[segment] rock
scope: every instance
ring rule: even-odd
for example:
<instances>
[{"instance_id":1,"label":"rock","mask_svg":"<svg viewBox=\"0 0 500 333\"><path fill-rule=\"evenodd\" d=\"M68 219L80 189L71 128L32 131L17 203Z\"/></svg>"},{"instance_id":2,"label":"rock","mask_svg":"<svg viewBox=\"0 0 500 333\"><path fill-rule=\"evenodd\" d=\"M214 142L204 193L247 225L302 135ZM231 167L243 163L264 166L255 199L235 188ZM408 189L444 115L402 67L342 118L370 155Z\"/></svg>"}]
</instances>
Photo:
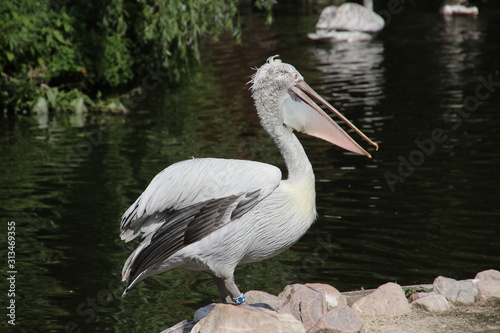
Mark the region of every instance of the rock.
<instances>
[{"instance_id":1,"label":"rock","mask_svg":"<svg viewBox=\"0 0 500 333\"><path fill-rule=\"evenodd\" d=\"M265 332L288 333L305 333L306 331L302 323L289 314L285 313L278 313L264 308L254 307L248 305L244 306L241 305L237 306L230 304L217 304L207 316L199 321L193 328L191 333L205 333L209 332L226 333L258 333Z\"/></svg>"},{"instance_id":2,"label":"rock","mask_svg":"<svg viewBox=\"0 0 500 333\"><path fill-rule=\"evenodd\" d=\"M391 330L384 332L387 333L412 333L410 332L405 330L397 329L391 329Z\"/></svg>"},{"instance_id":3,"label":"rock","mask_svg":"<svg viewBox=\"0 0 500 333\"><path fill-rule=\"evenodd\" d=\"M422 309L429 312L442 312L448 310L452 307L446 298L442 295L431 295L426 297L418 299L411 303L411 307L418 308Z\"/></svg>"},{"instance_id":4,"label":"rock","mask_svg":"<svg viewBox=\"0 0 500 333\"><path fill-rule=\"evenodd\" d=\"M494 280L479 280L476 284L476 286L479 290L479 297L482 301L483 300L490 298L500 298L500 281Z\"/></svg>"},{"instance_id":5,"label":"rock","mask_svg":"<svg viewBox=\"0 0 500 333\"><path fill-rule=\"evenodd\" d=\"M341 304L326 313L307 333L355 333L360 331L362 327L363 323L362 319L350 308L345 304Z\"/></svg>"},{"instance_id":6,"label":"rock","mask_svg":"<svg viewBox=\"0 0 500 333\"><path fill-rule=\"evenodd\" d=\"M479 293L478 289L471 280L467 280L457 281L453 279L441 276L440 276L435 279L433 284L434 288L434 291L444 296L451 302L454 304L471 304L475 303Z\"/></svg>"},{"instance_id":7,"label":"rock","mask_svg":"<svg viewBox=\"0 0 500 333\"><path fill-rule=\"evenodd\" d=\"M301 284L293 284L285 287L278 297L279 299L279 304L276 310L280 313L288 313L294 316L298 320L302 322L307 331L308 330L317 323L320 318L327 312L327 307L324 294L323 292L313 289Z\"/></svg>"},{"instance_id":8,"label":"rock","mask_svg":"<svg viewBox=\"0 0 500 333\"><path fill-rule=\"evenodd\" d=\"M348 306L352 307L353 304L360 299L370 294L376 290L377 289L362 289L364 290L350 291L346 292L342 292L342 297L343 295L346 299L347 303Z\"/></svg>"},{"instance_id":9,"label":"rock","mask_svg":"<svg viewBox=\"0 0 500 333\"><path fill-rule=\"evenodd\" d=\"M478 279L482 281L491 280L499 281L500 283L500 271L491 269L477 273L475 279Z\"/></svg>"},{"instance_id":10,"label":"rock","mask_svg":"<svg viewBox=\"0 0 500 333\"><path fill-rule=\"evenodd\" d=\"M205 306L198 309L195 313L193 318L195 322L197 322L202 319L206 317L209 313L217 304L218 303L212 303L210 304Z\"/></svg>"},{"instance_id":11,"label":"rock","mask_svg":"<svg viewBox=\"0 0 500 333\"><path fill-rule=\"evenodd\" d=\"M416 292L412 294L411 294L409 298L408 299L409 302L411 303L419 299L433 295L433 293L425 292Z\"/></svg>"},{"instance_id":12,"label":"rock","mask_svg":"<svg viewBox=\"0 0 500 333\"><path fill-rule=\"evenodd\" d=\"M347 305L347 301L345 297L338 290L332 286L327 284L317 283L306 283L305 286L317 290L321 291L324 293L327 306L327 310L331 310L339 305Z\"/></svg>"},{"instance_id":13,"label":"rock","mask_svg":"<svg viewBox=\"0 0 500 333\"><path fill-rule=\"evenodd\" d=\"M246 293L245 294L246 299L246 303L252 305L260 305L262 308L262 305L267 305L272 309L276 309L276 308L279 304L279 300L277 296L271 294L263 291L253 290L251 290Z\"/></svg>"},{"instance_id":14,"label":"rock","mask_svg":"<svg viewBox=\"0 0 500 333\"><path fill-rule=\"evenodd\" d=\"M189 333L195 324L194 322L188 322L187 320L183 320L183 321L159 333Z\"/></svg>"},{"instance_id":15,"label":"rock","mask_svg":"<svg viewBox=\"0 0 500 333\"><path fill-rule=\"evenodd\" d=\"M362 315L380 315L397 316L409 313L411 310L410 306L401 287L395 283L389 282L379 287L372 293L356 301L352 306L353 310Z\"/></svg>"}]
</instances>

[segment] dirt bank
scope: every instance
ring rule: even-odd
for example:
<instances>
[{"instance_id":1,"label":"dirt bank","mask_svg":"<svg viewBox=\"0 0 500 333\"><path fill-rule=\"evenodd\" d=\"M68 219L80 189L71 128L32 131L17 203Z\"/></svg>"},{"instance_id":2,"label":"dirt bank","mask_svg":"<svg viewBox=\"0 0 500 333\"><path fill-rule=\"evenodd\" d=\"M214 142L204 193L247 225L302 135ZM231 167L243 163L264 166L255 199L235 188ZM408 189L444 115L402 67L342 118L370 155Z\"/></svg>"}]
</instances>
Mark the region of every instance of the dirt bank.
<instances>
[{"instance_id":1,"label":"dirt bank","mask_svg":"<svg viewBox=\"0 0 500 333\"><path fill-rule=\"evenodd\" d=\"M361 332L366 333L385 333L391 330L399 329L414 333L495 333L500 333L500 299L492 299L487 301L481 302L471 305L457 306L450 310L440 313L431 313L420 310L416 310L409 314L397 317L375 316L362 316L364 324Z\"/></svg>"}]
</instances>

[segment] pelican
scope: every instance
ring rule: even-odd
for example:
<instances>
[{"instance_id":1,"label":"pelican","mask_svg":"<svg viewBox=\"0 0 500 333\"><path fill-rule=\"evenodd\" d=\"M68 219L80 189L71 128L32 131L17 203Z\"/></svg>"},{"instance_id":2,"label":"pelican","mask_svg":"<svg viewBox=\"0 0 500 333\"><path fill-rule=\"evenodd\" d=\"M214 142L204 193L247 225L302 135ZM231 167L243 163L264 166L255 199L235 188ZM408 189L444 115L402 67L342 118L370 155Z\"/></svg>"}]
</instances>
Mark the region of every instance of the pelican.
<instances>
[{"instance_id":1,"label":"pelican","mask_svg":"<svg viewBox=\"0 0 500 333\"><path fill-rule=\"evenodd\" d=\"M346 41L350 42L355 41L370 40L377 33L383 29L385 23L382 17L373 12L373 4L372 0L363 0L363 6L355 3L345 3L338 7L334 6L329 6L324 8L316 25L316 33L307 34L309 38L314 40L327 39L331 39L337 41Z\"/></svg>"},{"instance_id":2,"label":"pelican","mask_svg":"<svg viewBox=\"0 0 500 333\"><path fill-rule=\"evenodd\" d=\"M450 16L456 15L477 16L478 14L478 9L476 6L472 6L467 0L445 0L441 8L441 12L443 15Z\"/></svg>"},{"instance_id":3,"label":"pelican","mask_svg":"<svg viewBox=\"0 0 500 333\"><path fill-rule=\"evenodd\" d=\"M292 66L281 61L277 56L273 56L252 75L251 84L252 95L262 125L275 141L285 161L289 175L284 181L279 168L265 163L243 160L208 158L194 158L173 164L156 175L146 189L124 214L121 223L121 239L127 242L142 234L143 240L125 262L122 273L123 278L128 284L123 295L139 282L150 276L176 268L211 272L224 302L240 304L246 300L235 283L234 272L237 264L255 262L277 255L291 246L306 232L316 218L315 201L315 180L312 167L294 131L301 132L320 138L349 151L370 157L369 153L359 145L310 98L314 98L339 117L358 134L377 148L377 144L373 142L307 85L300 73Z\"/></svg>"}]
</instances>

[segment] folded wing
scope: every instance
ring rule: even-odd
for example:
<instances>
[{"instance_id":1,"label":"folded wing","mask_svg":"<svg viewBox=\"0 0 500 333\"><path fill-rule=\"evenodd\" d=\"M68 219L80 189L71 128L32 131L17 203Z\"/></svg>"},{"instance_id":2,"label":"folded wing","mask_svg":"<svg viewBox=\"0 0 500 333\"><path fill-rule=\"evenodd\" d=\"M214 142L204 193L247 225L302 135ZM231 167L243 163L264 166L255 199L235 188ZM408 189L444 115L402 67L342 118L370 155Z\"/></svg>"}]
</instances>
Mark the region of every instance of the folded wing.
<instances>
[{"instance_id":1,"label":"folded wing","mask_svg":"<svg viewBox=\"0 0 500 333\"><path fill-rule=\"evenodd\" d=\"M121 230L121 238L127 242L142 234L144 240L128 259L123 269L123 280L130 282L126 292L136 283L142 279L141 275L179 250L234 221L249 211L260 201L274 191L281 179L281 171L273 166L258 162L207 158L187 160L174 164L160 172L151 182L143 193L122 217Z\"/></svg>"}]
</instances>

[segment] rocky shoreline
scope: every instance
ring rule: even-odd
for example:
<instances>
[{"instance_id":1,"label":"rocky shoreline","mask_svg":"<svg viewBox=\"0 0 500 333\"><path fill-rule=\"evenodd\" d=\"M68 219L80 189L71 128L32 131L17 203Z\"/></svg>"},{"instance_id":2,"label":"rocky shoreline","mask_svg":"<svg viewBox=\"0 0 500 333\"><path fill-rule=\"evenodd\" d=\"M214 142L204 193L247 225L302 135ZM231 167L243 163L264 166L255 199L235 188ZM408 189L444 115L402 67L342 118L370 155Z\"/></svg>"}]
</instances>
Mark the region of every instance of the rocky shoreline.
<instances>
[{"instance_id":1,"label":"rocky shoreline","mask_svg":"<svg viewBox=\"0 0 500 333\"><path fill-rule=\"evenodd\" d=\"M335 288L326 284L290 284L277 296L261 291L252 290L245 294L247 300L245 304L239 305L213 303L197 310L192 321L185 320L160 333L235 333L239 332L306 333L420 333L427 332L427 326L431 326L426 318L432 318L443 330L430 329L429 332L452 332L454 327L445 321L445 314L455 312L452 317L457 317L456 313L462 309L468 309L472 306L479 306L494 301L495 305L488 310L496 312L482 327L475 327L476 332L500 332L500 293L500 271L491 269L479 273L472 279L458 281L453 279L441 276L437 277L432 284L403 287L395 283L389 282L375 289L341 293ZM416 320L416 315L424 321L419 324L410 325L409 320ZM471 327L475 325L469 321L463 324ZM463 332L470 332L464 327Z\"/></svg>"}]
</instances>

